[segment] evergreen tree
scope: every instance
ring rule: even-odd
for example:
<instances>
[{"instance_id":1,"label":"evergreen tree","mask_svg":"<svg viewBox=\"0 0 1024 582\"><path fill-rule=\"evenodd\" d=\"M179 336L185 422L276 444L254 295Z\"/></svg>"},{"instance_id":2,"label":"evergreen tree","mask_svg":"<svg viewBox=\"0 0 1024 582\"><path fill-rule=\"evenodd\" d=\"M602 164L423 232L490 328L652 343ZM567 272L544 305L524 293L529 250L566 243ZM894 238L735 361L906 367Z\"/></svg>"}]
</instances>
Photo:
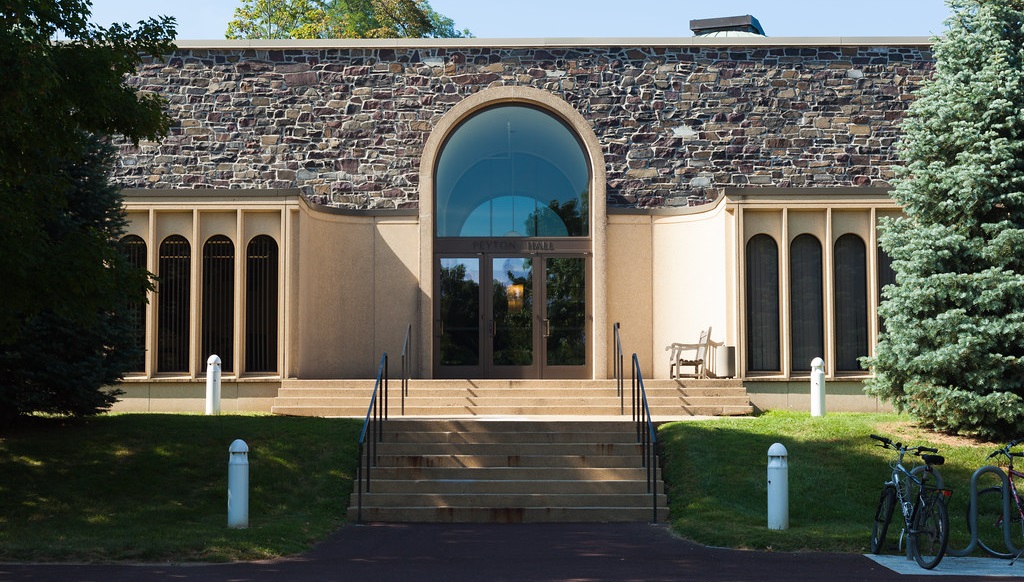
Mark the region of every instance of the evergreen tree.
<instances>
[{"instance_id":1,"label":"evergreen tree","mask_svg":"<svg viewBox=\"0 0 1024 582\"><path fill-rule=\"evenodd\" d=\"M1020 435L1024 427L1024 138L1024 0L948 0L951 11L946 35L935 40L936 71L918 94L903 125L899 151L905 165L899 168L892 197L903 206L904 216L882 222L881 247L892 257L897 283L885 288L879 311L886 324L874 357L864 361L876 374L867 384L867 392L892 402L897 410L907 411L922 423L940 430L992 438Z\"/></svg>"},{"instance_id":2,"label":"evergreen tree","mask_svg":"<svg viewBox=\"0 0 1024 582\"><path fill-rule=\"evenodd\" d=\"M148 282L144 274L127 271L115 244L124 224L120 197L108 180L113 157L103 137L119 135L133 142L165 135L168 125L159 97L140 93L126 82L126 75L134 72L144 54L163 55L172 51L173 21L167 18L142 21L137 28L117 24L105 29L88 24L89 0L0 0L0 68L5 76L0 88L0 280L3 286L0 317L0 422L34 410L86 414L106 408L112 398L101 389L122 375L121 309L132 301L139 301Z\"/></svg>"}]
</instances>

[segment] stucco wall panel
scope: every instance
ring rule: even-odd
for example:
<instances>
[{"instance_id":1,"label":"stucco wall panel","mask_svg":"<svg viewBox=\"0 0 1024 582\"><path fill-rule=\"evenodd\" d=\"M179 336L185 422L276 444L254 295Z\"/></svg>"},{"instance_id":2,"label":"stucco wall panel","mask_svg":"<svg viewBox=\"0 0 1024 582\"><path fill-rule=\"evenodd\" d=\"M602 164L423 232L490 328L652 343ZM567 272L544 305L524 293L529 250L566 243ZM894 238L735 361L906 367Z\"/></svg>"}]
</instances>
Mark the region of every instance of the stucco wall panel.
<instances>
[{"instance_id":1,"label":"stucco wall panel","mask_svg":"<svg viewBox=\"0 0 1024 582\"><path fill-rule=\"evenodd\" d=\"M652 354L651 331L654 327L653 291L654 277L652 254L652 233L650 216L609 215L608 219L607 236L607 263L609 272L620 273L625 276L608 277L606 291L609 326L619 322L627 368L632 353L636 352L643 370L651 370ZM614 350L614 338L609 336L608 370L607 377L612 377L614 363L611 358Z\"/></svg>"},{"instance_id":2,"label":"stucco wall panel","mask_svg":"<svg viewBox=\"0 0 1024 582\"><path fill-rule=\"evenodd\" d=\"M666 378L669 373L669 362L666 347L673 342L696 343L702 330L712 329L712 341L724 343L727 333L726 307L729 290L727 286L727 264L723 259L727 243L725 203L705 212L671 217L656 216L653 225L653 297L654 313L652 334L654 358L653 367L655 377Z\"/></svg>"},{"instance_id":3,"label":"stucco wall panel","mask_svg":"<svg viewBox=\"0 0 1024 582\"><path fill-rule=\"evenodd\" d=\"M374 316L371 307L374 303L373 250L374 229L372 221L361 217L340 219L333 217L324 218L306 213L300 221L300 252L298 258L298 310L299 346L296 365L297 374L303 378L370 377L375 369Z\"/></svg>"}]
</instances>

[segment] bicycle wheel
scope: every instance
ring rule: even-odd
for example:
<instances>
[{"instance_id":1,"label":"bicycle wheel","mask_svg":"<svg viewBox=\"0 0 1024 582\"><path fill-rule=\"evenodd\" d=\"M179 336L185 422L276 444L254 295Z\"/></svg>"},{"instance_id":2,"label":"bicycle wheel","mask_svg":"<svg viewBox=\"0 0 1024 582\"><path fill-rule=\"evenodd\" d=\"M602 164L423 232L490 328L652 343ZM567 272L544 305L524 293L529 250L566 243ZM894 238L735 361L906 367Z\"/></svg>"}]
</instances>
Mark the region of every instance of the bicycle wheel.
<instances>
[{"instance_id":1,"label":"bicycle wheel","mask_svg":"<svg viewBox=\"0 0 1024 582\"><path fill-rule=\"evenodd\" d=\"M1003 519L1002 486L992 486L979 491L977 497L978 504L977 509L977 538L979 546L991 555L1001 558L1012 558L1015 554L1008 551L1003 534ZM974 507L969 503L967 510L968 525L970 523L970 516ZM1019 523L1020 519L1019 515L1012 515L1013 521ZM1013 514L1013 504L1011 500L1011 514Z\"/></svg>"},{"instance_id":2,"label":"bicycle wheel","mask_svg":"<svg viewBox=\"0 0 1024 582\"><path fill-rule=\"evenodd\" d=\"M932 492L925 495L922 504L916 511L913 522L912 530L909 536L909 543L911 552L919 566L925 569L932 569L942 560L948 543L948 516L947 509L940 492Z\"/></svg>"},{"instance_id":3,"label":"bicycle wheel","mask_svg":"<svg viewBox=\"0 0 1024 582\"><path fill-rule=\"evenodd\" d=\"M896 499L896 495L895 488L891 485L886 485L882 490L874 518L874 524L870 544L870 551L874 554L878 554L884 551L884 545L887 531L893 515Z\"/></svg>"}]
</instances>

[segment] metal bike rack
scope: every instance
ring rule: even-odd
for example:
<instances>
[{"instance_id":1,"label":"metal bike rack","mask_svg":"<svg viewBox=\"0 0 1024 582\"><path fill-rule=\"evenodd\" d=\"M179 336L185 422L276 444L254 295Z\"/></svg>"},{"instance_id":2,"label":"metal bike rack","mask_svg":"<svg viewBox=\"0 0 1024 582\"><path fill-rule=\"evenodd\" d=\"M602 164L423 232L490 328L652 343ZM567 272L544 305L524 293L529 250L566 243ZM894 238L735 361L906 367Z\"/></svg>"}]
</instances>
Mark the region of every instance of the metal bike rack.
<instances>
[{"instance_id":1,"label":"metal bike rack","mask_svg":"<svg viewBox=\"0 0 1024 582\"><path fill-rule=\"evenodd\" d=\"M942 475L938 470L933 468L932 473L935 480L935 485L936 489L945 489ZM909 543L903 544L903 538L907 533L905 530L900 533L899 547L905 547L907 561L908 560L913 560ZM920 478L920 475L926 471L928 465L919 465L910 469L910 473L915 476ZM946 553L949 553L948 548Z\"/></svg>"},{"instance_id":2,"label":"metal bike rack","mask_svg":"<svg viewBox=\"0 0 1024 582\"><path fill-rule=\"evenodd\" d=\"M1022 551L1013 545L1011 531L1011 499L1008 476L1001 468L989 465L979 468L972 476L969 491L970 510L968 514L968 520L971 537L969 545L963 549L947 548L947 554L956 557L968 556L979 547L977 522L978 498L977 480L984 474L989 473L997 474L1002 482L1003 500L1003 519L1002 526L1005 544L1010 554L1017 554Z\"/></svg>"}]
</instances>

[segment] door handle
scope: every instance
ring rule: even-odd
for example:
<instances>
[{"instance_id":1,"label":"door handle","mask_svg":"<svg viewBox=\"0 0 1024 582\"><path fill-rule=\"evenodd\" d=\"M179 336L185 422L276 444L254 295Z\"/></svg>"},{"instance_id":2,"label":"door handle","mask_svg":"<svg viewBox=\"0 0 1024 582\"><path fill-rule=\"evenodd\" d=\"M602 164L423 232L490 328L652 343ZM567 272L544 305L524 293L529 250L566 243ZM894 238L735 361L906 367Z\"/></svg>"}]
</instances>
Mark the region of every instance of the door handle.
<instances>
[{"instance_id":1,"label":"door handle","mask_svg":"<svg viewBox=\"0 0 1024 582\"><path fill-rule=\"evenodd\" d=\"M496 333L496 327L494 319L490 319L489 322L489 328L491 338L495 337Z\"/></svg>"},{"instance_id":2,"label":"door handle","mask_svg":"<svg viewBox=\"0 0 1024 582\"><path fill-rule=\"evenodd\" d=\"M551 329L550 320L546 318L542 320L544 324L544 337L550 337L551 333Z\"/></svg>"}]
</instances>

